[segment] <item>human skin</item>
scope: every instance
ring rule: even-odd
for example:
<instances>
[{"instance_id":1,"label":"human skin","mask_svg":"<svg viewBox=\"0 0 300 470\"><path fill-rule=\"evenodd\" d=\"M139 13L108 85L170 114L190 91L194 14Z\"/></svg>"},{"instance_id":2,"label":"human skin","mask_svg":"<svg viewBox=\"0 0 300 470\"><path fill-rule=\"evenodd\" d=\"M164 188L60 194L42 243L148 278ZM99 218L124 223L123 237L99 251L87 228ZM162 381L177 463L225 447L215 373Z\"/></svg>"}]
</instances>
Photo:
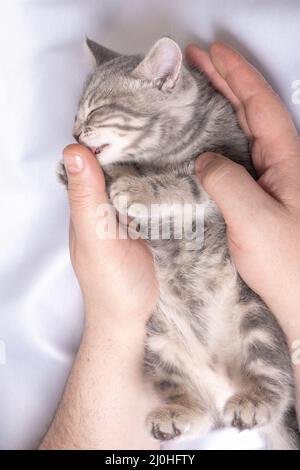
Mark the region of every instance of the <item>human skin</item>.
<instances>
[{"instance_id":1,"label":"human skin","mask_svg":"<svg viewBox=\"0 0 300 470\"><path fill-rule=\"evenodd\" d=\"M70 145L64 153L69 179L69 197L71 218L70 249L73 266L83 293L86 319L82 342L56 416L41 445L41 449L155 449L158 445L147 437L144 430L144 418L157 400L146 387L142 375L143 344L146 322L157 300L157 288L152 259L146 244L140 240L101 240L97 235L97 207L108 202L102 171L90 151L80 145ZM215 43L208 53L191 44L187 49L187 59L206 73L218 89L230 99L236 109L242 126L251 140L253 161L259 176L258 182L254 181L242 167L219 155L205 154L199 157L196 172L202 184L221 209L227 225L228 242L231 253L238 270L248 285L262 297L275 314L287 337L291 353L296 340L300 339L300 201L300 146L298 134L286 109L258 72L237 53L224 44ZM300 390L300 366L294 364L295 380Z\"/></svg>"}]
</instances>

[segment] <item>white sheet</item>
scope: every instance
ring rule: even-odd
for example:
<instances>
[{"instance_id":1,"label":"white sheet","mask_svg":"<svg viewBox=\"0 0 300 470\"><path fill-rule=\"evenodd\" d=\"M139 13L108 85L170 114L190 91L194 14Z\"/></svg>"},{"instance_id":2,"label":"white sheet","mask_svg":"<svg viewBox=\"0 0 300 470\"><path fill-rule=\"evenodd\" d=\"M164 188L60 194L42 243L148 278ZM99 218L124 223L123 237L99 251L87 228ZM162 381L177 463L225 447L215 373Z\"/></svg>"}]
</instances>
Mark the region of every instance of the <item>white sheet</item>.
<instances>
[{"instance_id":1,"label":"white sheet","mask_svg":"<svg viewBox=\"0 0 300 470\"><path fill-rule=\"evenodd\" d=\"M89 62L83 45L85 33L111 47L126 52L142 51L161 35L168 34L184 45L190 40L198 40L204 44L218 38L231 42L258 64L284 99L300 127L299 93L292 89L300 78L299 50L300 36L300 9L298 0L226 0L188 0L177 2L169 0L0 0L0 133L2 149L0 179L0 210L1 220L0 249L0 449L32 448L36 446L50 422L60 397L80 339L83 315L80 293L70 265L68 254L68 212L65 192L56 182L54 171L64 145L71 141L70 132L77 98L84 78L89 69ZM190 448L256 448L261 446L255 434L229 431L212 435L208 439L184 444Z\"/></svg>"}]
</instances>

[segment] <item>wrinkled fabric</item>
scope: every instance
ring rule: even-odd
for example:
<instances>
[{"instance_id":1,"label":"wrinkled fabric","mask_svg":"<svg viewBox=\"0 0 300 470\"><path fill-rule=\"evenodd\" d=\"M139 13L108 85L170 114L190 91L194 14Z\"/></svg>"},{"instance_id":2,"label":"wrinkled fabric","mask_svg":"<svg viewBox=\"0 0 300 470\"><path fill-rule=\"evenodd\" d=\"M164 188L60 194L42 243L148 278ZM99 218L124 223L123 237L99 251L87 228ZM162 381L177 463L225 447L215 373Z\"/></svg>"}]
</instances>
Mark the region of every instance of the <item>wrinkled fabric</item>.
<instances>
[{"instance_id":1,"label":"wrinkled fabric","mask_svg":"<svg viewBox=\"0 0 300 470\"><path fill-rule=\"evenodd\" d=\"M183 46L192 39L205 45L216 39L226 40L237 47L259 66L285 101L299 127L300 121L300 106L292 96L296 80L300 80L299 44L300 40L300 10L298 0L264 0L228 0L187 0L180 2L165 0L1 0L0 5L0 130L1 145L0 198L1 223L0 234L0 449L24 449L36 447L49 426L59 401L80 341L83 323L83 307L80 292L70 263L68 249L68 211L66 193L58 184L55 175L56 163L61 157L63 147L71 141L71 131L76 104L84 78L92 67L84 44L85 34L121 52L143 52L161 35L170 35ZM179 448L260 448L262 444L254 432L238 433L232 430L212 434L206 438L175 445Z\"/></svg>"}]
</instances>

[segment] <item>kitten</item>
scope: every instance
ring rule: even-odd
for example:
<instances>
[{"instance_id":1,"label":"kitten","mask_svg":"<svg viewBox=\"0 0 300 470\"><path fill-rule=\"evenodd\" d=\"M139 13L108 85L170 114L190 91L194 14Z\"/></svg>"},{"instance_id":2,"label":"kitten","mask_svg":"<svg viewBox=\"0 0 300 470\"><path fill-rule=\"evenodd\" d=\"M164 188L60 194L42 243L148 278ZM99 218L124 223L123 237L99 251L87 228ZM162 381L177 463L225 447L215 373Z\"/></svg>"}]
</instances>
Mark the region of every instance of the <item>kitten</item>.
<instances>
[{"instance_id":1,"label":"kitten","mask_svg":"<svg viewBox=\"0 0 300 470\"><path fill-rule=\"evenodd\" d=\"M260 298L246 286L236 271L228 252L225 223L218 209L205 192L194 173L194 162L197 156L205 151L219 152L245 166L255 178L255 173L251 163L248 141L240 128L230 103L213 88L204 75L190 67L183 66L180 47L170 38L161 38L145 57L119 55L88 39L88 45L98 65L86 82L79 105L74 128L74 138L93 150L106 175L108 190L112 201L121 212L127 209L120 205L121 196L128 201L128 214L141 219L140 230L151 234L136 204L143 204L147 209L153 204L168 204L176 208L173 219L179 216L184 202L205 207L204 242L191 246L190 236L178 240L171 229L169 240L150 238L149 243L153 253L159 285L159 300L148 325L145 353L145 372L163 398L162 404L147 416L146 426L151 436L161 441L190 436L203 436L213 429L230 425L242 429L258 428L270 449L298 449L300 444L295 413L295 399L291 364L285 338L275 318ZM166 222L163 211L159 215L161 226ZM198 216L193 213L193 228ZM67 182L66 174L62 171L62 179Z\"/></svg>"}]
</instances>

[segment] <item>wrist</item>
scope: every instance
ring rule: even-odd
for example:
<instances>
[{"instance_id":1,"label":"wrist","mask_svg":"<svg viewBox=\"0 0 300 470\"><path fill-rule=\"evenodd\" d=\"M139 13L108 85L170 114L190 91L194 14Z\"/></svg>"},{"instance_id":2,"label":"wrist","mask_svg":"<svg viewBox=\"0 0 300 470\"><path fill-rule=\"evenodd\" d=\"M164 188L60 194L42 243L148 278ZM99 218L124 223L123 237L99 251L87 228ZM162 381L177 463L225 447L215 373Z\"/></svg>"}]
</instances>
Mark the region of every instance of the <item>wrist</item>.
<instances>
[{"instance_id":1,"label":"wrist","mask_svg":"<svg viewBox=\"0 0 300 470\"><path fill-rule=\"evenodd\" d=\"M124 329L125 331L129 328L145 328L146 324L152 313L155 305L154 301L138 302L127 301L121 296L119 296L111 297L107 303L103 297L104 296L96 298L84 296L85 314L85 318L86 324L93 324L95 328L104 328L112 331L116 330L116 332Z\"/></svg>"},{"instance_id":2,"label":"wrist","mask_svg":"<svg viewBox=\"0 0 300 470\"><path fill-rule=\"evenodd\" d=\"M146 320L143 315L122 315L121 311L119 315L114 315L109 312L92 308L87 308L85 313L84 338L86 340L91 344L97 345L106 343L111 348L125 351L129 349L131 351L135 350L144 346L144 342L146 331Z\"/></svg>"}]
</instances>

